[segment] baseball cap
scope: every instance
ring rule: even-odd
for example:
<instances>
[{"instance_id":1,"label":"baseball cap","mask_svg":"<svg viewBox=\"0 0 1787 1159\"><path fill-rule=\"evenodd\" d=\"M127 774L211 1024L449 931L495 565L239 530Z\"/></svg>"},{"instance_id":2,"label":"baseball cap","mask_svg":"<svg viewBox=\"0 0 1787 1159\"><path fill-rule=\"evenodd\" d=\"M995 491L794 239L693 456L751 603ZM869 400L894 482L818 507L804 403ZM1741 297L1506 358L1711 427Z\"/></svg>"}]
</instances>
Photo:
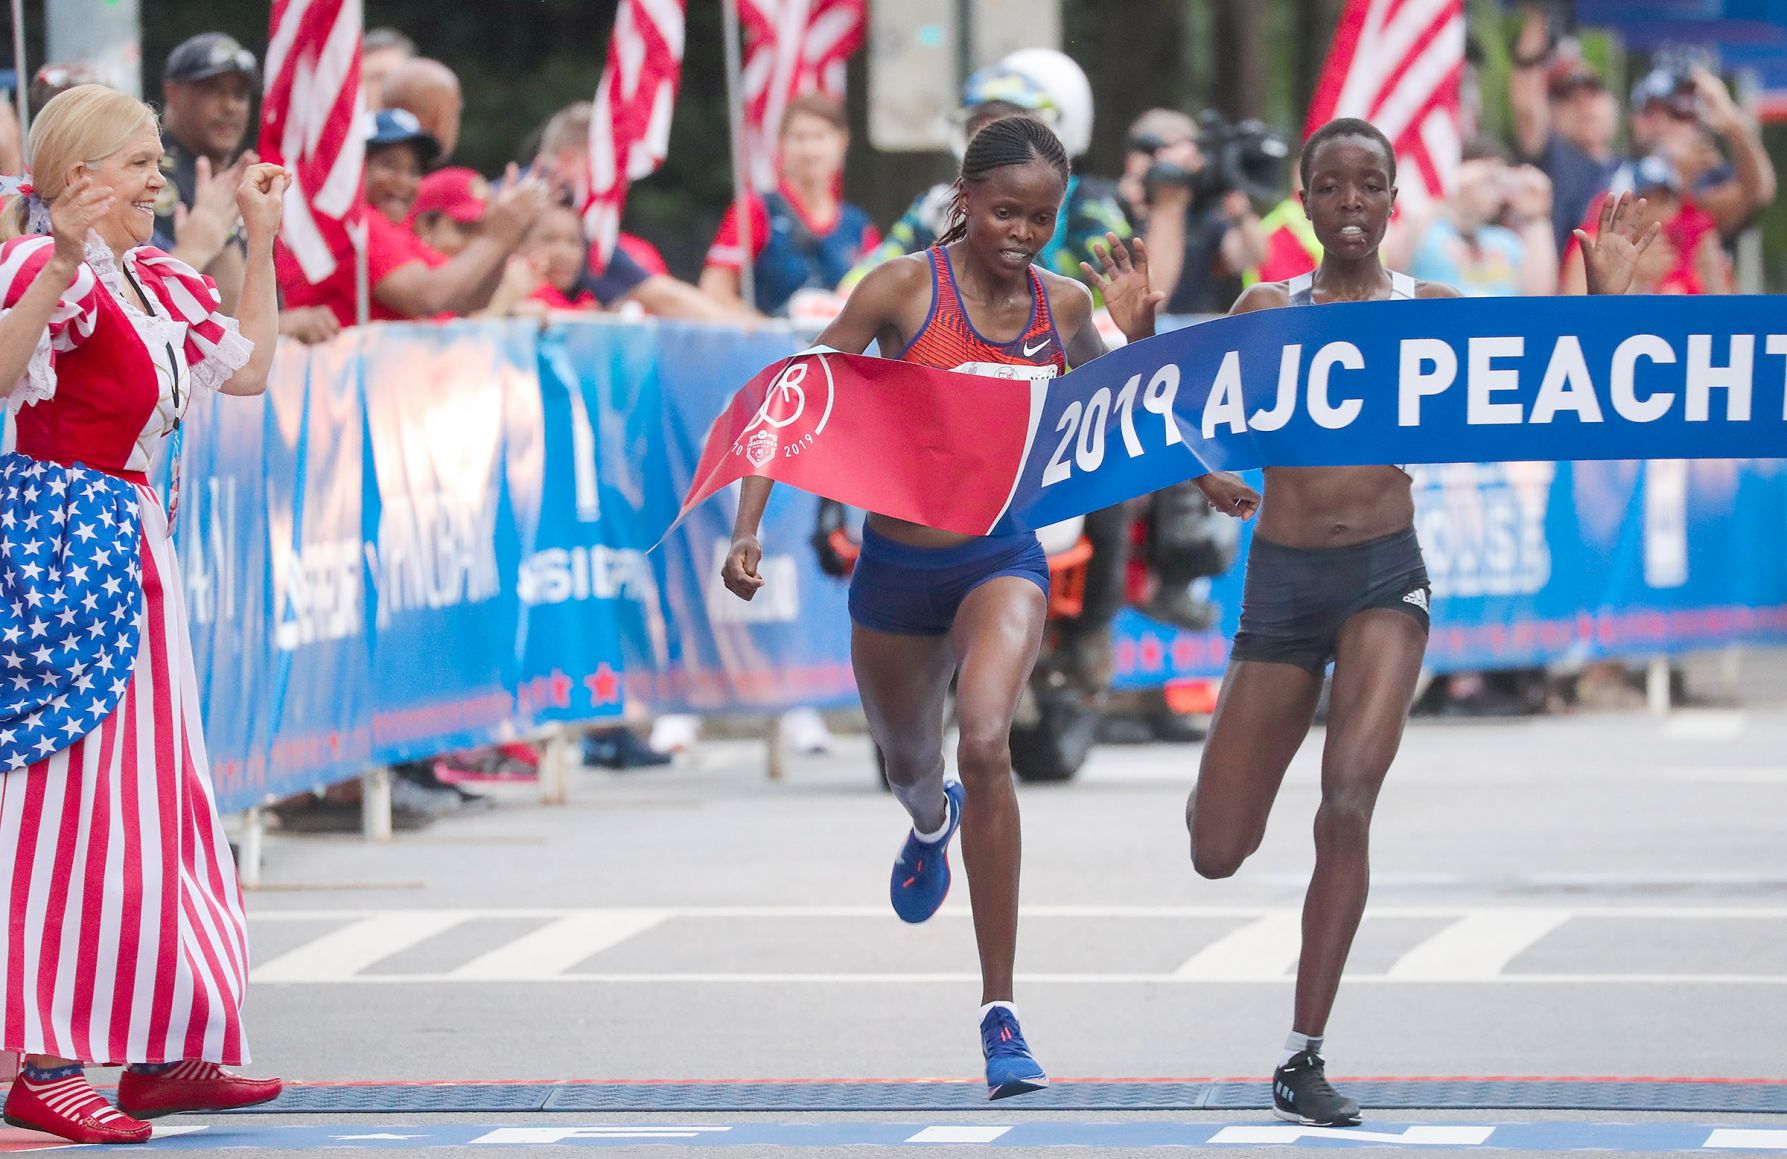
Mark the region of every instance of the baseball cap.
<instances>
[{"instance_id":1,"label":"baseball cap","mask_svg":"<svg viewBox=\"0 0 1787 1159\"><path fill-rule=\"evenodd\" d=\"M257 83L259 75L256 57L226 33L208 32L191 37L174 48L167 59L163 74L163 81L197 81L228 73L243 73L252 81Z\"/></svg>"},{"instance_id":2,"label":"baseball cap","mask_svg":"<svg viewBox=\"0 0 1787 1159\"><path fill-rule=\"evenodd\" d=\"M482 220L491 194L489 182L472 169L461 167L448 167L429 174L421 180L413 210L415 215L443 214L461 224L470 224Z\"/></svg>"},{"instance_id":3,"label":"baseball cap","mask_svg":"<svg viewBox=\"0 0 1787 1159\"><path fill-rule=\"evenodd\" d=\"M1633 87L1630 104L1633 110L1642 110L1654 104L1663 103L1672 115L1682 119L1694 119L1697 114L1696 96L1691 86L1679 72L1658 68L1646 73Z\"/></svg>"},{"instance_id":4,"label":"baseball cap","mask_svg":"<svg viewBox=\"0 0 1787 1159\"><path fill-rule=\"evenodd\" d=\"M438 140L424 130L414 114L405 109L387 108L365 114L361 125L366 144L370 147L375 147L415 142L422 146L422 159L424 166L431 163L441 154Z\"/></svg>"},{"instance_id":5,"label":"baseball cap","mask_svg":"<svg viewBox=\"0 0 1787 1159\"><path fill-rule=\"evenodd\" d=\"M1547 72L1547 87L1549 95L1554 98L1561 98L1583 89L1603 90L1606 86L1599 73L1592 65L1578 57L1560 57Z\"/></svg>"},{"instance_id":6,"label":"baseball cap","mask_svg":"<svg viewBox=\"0 0 1787 1159\"><path fill-rule=\"evenodd\" d=\"M1639 159L1633 163L1631 177L1631 189L1639 195L1654 189L1666 189L1672 193L1679 193L1681 185L1680 177L1675 165L1662 155L1652 154Z\"/></svg>"}]
</instances>

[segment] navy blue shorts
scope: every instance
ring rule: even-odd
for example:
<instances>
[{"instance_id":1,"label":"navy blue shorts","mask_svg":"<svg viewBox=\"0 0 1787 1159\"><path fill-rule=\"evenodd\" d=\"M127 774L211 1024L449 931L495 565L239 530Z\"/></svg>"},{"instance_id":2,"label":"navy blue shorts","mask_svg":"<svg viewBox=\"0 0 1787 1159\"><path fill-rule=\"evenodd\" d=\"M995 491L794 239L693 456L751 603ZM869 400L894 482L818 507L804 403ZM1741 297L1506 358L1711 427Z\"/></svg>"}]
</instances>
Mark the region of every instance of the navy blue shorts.
<instances>
[{"instance_id":1,"label":"navy blue shorts","mask_svg":"<svg viewBox=\"0 0 1787 1159\"><path fill-rule=\"evenodd\" d=\"M1048 560L1034 533L976 538L954 547L938 548L915 547L894 541L865 526L861 551L852 575L848 603L852 621L868 629L890 633L931 636L948 634L960 605L969 593L990 580L1005 576L1019 576L1035 582L1046 597L1049 591Z\"/></svg>"},{"instance_id":2,"label":"navy blue shorts","mask_svg":"<svg viewBox=\"0 0 1787 1159\"><path fill-rule=\"evenodd\" d=\"M1337 548L1299 549L1254 537L1246 567L1240 623L1230 655L1233 660L1253 660L1294 664L1320 676L1333 658L1343 624L1359 612L1381 609L1403 613L1428 630L1430 585L1417 535L1412 528L1377 539Z\"/></svg>"}]
</instances>

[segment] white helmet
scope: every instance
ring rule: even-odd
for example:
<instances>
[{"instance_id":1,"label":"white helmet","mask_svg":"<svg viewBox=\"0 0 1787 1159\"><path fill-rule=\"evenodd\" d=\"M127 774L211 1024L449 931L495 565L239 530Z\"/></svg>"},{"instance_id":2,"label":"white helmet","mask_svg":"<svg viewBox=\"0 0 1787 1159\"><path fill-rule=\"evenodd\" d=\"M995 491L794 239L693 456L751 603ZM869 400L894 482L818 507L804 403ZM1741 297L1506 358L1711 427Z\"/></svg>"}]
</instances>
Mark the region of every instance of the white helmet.
<instances>
[{"instance_id":1,"label":"white helmet","mask_svg":"<svg viewBox=\"0 0 1787 1159\"><path fill-rule=\"evenodd\" d=\"M1083 70L1068 56L1053 49L1033 48L1016 51L971 75L964 88L965 109L997 99L1032 112L1051 126L1072 158L1082 155L1090 147L1094 107L1089 82Z\"/></svg>"}]
</instances>

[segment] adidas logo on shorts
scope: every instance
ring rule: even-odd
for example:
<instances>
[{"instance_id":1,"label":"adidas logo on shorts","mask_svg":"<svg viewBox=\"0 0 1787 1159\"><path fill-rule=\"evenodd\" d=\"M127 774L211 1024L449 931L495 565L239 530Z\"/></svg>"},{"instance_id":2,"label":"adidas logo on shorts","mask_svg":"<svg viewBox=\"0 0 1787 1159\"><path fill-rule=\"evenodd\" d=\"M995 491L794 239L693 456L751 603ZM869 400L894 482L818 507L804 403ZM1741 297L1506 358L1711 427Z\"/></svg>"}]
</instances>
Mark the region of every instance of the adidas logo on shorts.
<instances>
[{"instance_id":1,"label":"adidas logo on shorts","mask_svg":"<svg viewBox=\"0 0 1787 1159\"><path fill-rule=\"evenodd\" d=\"M1428 597L1425 589L1415 589L1404 596L1403 601L1419 608L1424 612L1429 611Z\"/></svg>"}]
</instances>

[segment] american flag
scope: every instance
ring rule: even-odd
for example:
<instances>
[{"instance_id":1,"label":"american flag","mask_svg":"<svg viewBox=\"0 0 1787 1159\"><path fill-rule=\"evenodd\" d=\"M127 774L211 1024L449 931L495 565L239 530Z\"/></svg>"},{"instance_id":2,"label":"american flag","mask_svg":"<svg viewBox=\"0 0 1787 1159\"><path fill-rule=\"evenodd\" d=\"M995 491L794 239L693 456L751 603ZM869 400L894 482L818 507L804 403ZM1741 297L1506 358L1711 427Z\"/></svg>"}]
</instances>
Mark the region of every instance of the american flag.
<instances>
[{"instance_id":1,"label":"american flag","mask_svg":"<svg viewBox=\"0 0 1787 1159\"><path fill-rule=\"evenodd\" d=\"M363 20L360 0L273 0L260 137L262 158L288 167L294 182L284 201L281 237L310 283L319 283L333 274L341 257L351 252L349 226L356 221L363 202L364 141L358 127L362 106L360 67Z\"/></svg>"},{"instance_id":2,"label":"american flag","mask_svg":"<svg viewBox=\"0 0 1787 1159\"><path fill-rule=\"evenodd\" d=\"M845 97L845 63L863 44L866 0L738 0L745 41L745 57L742 73L747 158L755 187L765 189L775 187L776 139L784 112L793 98L814 91L841 100Z\"/></svg>"},{"instance_id":3,"label":"american flag","mask_svg":"<svg viewBox=\"0 0 1787 1159\"><path fill-rule=\"evenodd\" d=\"M126 482L82 466L65 467L10 454L0 458L0 553L6 561L0 572L0 773L23 769L69 747L110 716L124 694L135 667L143 591L138 562L139 508L134 488Z\"/></svg>"},{"instance_id":4,"label":"american flag","mask_svg":"<svg viewBox=\"0 0 1787 1159\"><path fill-rule=\"evenodd\" d=\"M686 0L621 0L604 70L595 95L590 128L588 198L583 210L584 229L597 249L600 262L605 265L616 244L622 210L630 183L652 174L667 156L672 113L680 82Z\"/></svg>"},{"instance_id":5,"label":"american flag","mask_svg":"<svg viewBox=\"0 0 1787 1159\"><path fill-rule=\"evenodd\" d=\"M1451 188L1460 158L1462 134L1460 96L1466 45L1464 0L1348 0L1309 113L1305 136L1336 117L1358 117L1370 121L1390 139L1396 148L1401 201L1411 206L1444 196Z\"/></svg>"}]
</instances>

